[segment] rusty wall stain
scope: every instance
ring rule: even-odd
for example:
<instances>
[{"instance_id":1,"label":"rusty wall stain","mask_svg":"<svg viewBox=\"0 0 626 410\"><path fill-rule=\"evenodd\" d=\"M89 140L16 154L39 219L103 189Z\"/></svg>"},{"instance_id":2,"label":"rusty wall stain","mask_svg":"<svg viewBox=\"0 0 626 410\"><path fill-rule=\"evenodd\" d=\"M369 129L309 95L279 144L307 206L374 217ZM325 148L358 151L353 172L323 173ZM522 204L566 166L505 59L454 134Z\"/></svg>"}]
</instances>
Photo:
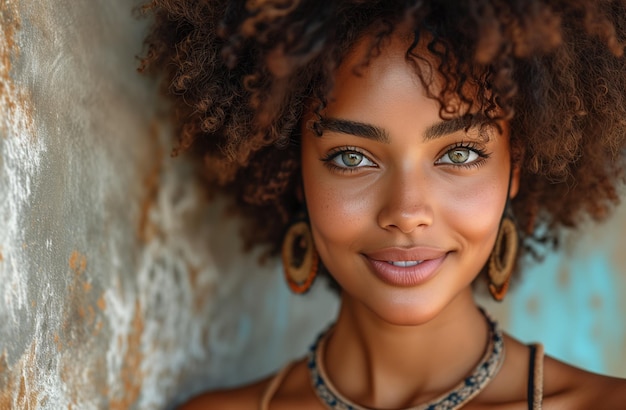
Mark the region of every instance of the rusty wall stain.
<instances>
[{"instance_id":1,"label":"rusty wall stain","mask_svg":"<svg viewBox=\"0 0 626 410\"><path fill-rule=\"evenodd\" d=\"M141 341L144 329L143 316L140 303L136 302L134 315L130 331L126 336L127 347L124 356L123 366L119 375L123 391L110 399L110 410L124 410L128 409L135 404L140 395L144 376L141 367L144 357L141 345Z\"/></svg>"},{"instance_id":2,"label":"rusty wall stain","mask_svg":"<svg viewBox=\"0 0 626 410\"><path fill-rule=\"evenodd\" d=\"M561 269L559 269L557 280L558 284L561 289L567 289L571 284L571 274L568 268L566 267L561 267Z\"/></svg>"},{"instance_id":3,"label":"rusty wall stain","mask_svg":"<svg viewBox=\"0 0 626 410\"><path fill-rule=\"evenodd\" d=\"M140 205L140 214L138 228L138 236L141 241L145 243L151 240L158 231L158 227L150 221L150 211L157 200L161 175L163 167L164 155L163 149L159 141L160 129L161 125L154 119L150 125L148 136L154 151L150 157L155 159L153 165L144 177L142 182L145 189L145 193Z\"/></svg>"},{"instance_id":4,"label":"rusty wall stain","mask_svg":"<svg viewBox=\"0 0 626 410\"><path fill-rule=\"evenodd\" d=\"M0 4L0 135L4 138L11 136L23 136L25 131L29 131L27 135L34 135L32 117L32 112L27 93L24 89L16 86L11 76L13 66L12 61L20 56L20 51L17 39L18 33L21 27L21 20L19 10L19 1L3 0ZM33 341L29 350L24 353L18 362L9 365L5 349L0 357L0 408L5 409L16 407L23 409L36 409L38 402L35 344ZM0 262L4 261L4 248L0 254ZM13 287L18 286L14 282Z\"/></svg>"},{"instance_id":5,"label":"rusty wall stain","mask_svg":"<svg viewBox=\"0 0 626 410\"><path fill-rule=\"evenodd\" d=\"M16 1L1 1L0 6L0 32L2 33L0 43L0 100L3 104L3 108L13 111L15 109L14 104L8 97L12 94L13 87L10 75L12 65L11 58L19 53L15 40L15 34L19 29L21 24Z\"/></svg>"},{"instance_id":6,"label":"rusty wall stain","mask_svg":"<svg viewBox=\"0 0 626 410\"><path fill-rule=\"evenodd\" d=\"M86 256L75 250L74 250L70 256L69 261L69 265L72 270L77 274L82 274L86 270L87 262Z\"/></svg>"},{"instance_id":7,"label":"rusty wall stain","mask_svg":"<svg viewBox=\"0 0 626 410\"><path fill-rule=\"evenodd\" d=\"M79 346L88 343L95 333L96 336L103 327L103 318L96 312L101 312L104 301L103 295L98 296L93 294L93 285L88 281L87 268L88 264L86 256L77 250L73 250L69 258L68 263L70 270L74 275L72 275L72 280L67 289L65 308L63 315L61 332L55 335L55 343L58 349Z\"/></svg>"},{"instance_id":8,"label":"rusty wall stain","mask_svg":"<svg viewBox=\"0 0 626 410\"><path fill-rule=\"evenodd\" d=\"M6 354L4 350L0 356L0 409L7 409L11 408L12 404L12 391L14 390L11 375L9 372L9 367L7 363Z\"/></svg>"},{"instance_id":9,"label":"rusty wall stain","mask_svg":"<svg viewBox=\"0 0 626 410\"><path fill-rule=\"evenodd\" d=\"M62 360L60 364L60 378L65 387L68 402L68 408L84 408L84 403L92 401L98 395L106 394L106 389L105 385L106 379L102 374L102 369L106 368L103 357L86 357L86 346L81 349L71 350L65 351L62 355ZM83 357L87 360L82 361Z\"/></svg>"},{"instance_id":10,"label":"rusty wall stain","mask_svg":"<svg viewBox=\"0 0 626 410\"><path fill-rule=\"evenodd\" d=\"M35 137L32 115L32 108L27 94L24 89L16 87L11 77L12 61L20 55L20 51L16 37L21 27L21 20L19 12L19 1L13 0L0 1L0 110L3 114L0 118L0 135L6 138L11 133L20 134L19 130L28 130L28 136Z\"/></svg>"},{"instance_id":11,"label":"rusty wall stain","mask_svg":"<svg viewBox=\"0 0 626 410\"><path fill-rule=\"evenodd\" d=\"M97 305L100 310L103 311L106 309L106 302L104 298L104 295L102 295L97 301Z\"/></svg>"},{"instance_id":12,"label":"rusty wall stain","mask_svg":"<svg viewBox=\"0 0 626 410\"><path fill-rule=\"evenodd\" d=\"M103 294L98 294L99 288L88 281L90 272L86 255L77 250L73 250L67 260L71 280L66 289L61 317L61 327L50 336L50 343L60 357L58 370L60 379L64 386L64 391L68 404L68 408L80 408L81 404L96 399L101 392L102 386L106 385L106 363L103 355L94 355L93 352L102 350L104 341L96 337L103 329L104 321L98 301L103 299Z\"/></svg>"},{"instance_id":13,"label":"rusty wall stain","mask_svg":"<svg viewBox=\"0 0 626 410\"><path fill-rule=\"evenodd\" d=\"M56 346L58 352L62 351L63 349L63 345L61 342L59 334L56 331L53 336L53 339Z\"/></svg>"},{"instance_id":14,"label":"rusty wall stain","mask_svg":"<svg viewBox=\"0 0 626 410\"><path fill-rule=\"evenodd\" d=\"M38 379L36 345L33 341L30 347L22 356L19 361L12 366L7 366L6 353L5 351L0 358L0 409L6 409L16 408L28 410L39 408L39 393L37 389L39 385Z\"/></svg>"},{"instance_id":15,"label":"rusty wall stain","mask_svg":"<svg viewBox=\"0 0 626 410\"><path fill-rule=\"evenodd\" d=\"M110 408L114 410L136 408L140 399L150 396L158 408L169 401L180 383L173 379L188 366L197 365L197 357L188 357L183 365L172 351L180 355L186 345L184 340L176 340L179 334L163 326L156 332L152 330L159 319L147 306L154 306L152 289L136 289L132 281L137 272L134 263L143 256L141 247L159 242L167 227L153 215L160 212L165 157L159 136L166 134L164 120L155 120L146 138L145 129L148 122L139 109L133 119L141 129L142 144L149 139L153 142L137 156L148 157L149 162L141 171L128 166L126 171L133 171L133 185L142 182L140 190L133 190L132 201L142 209L131 214L132 222L121 229L131 246L111 244L108 261L119 259L121 267L96 258L98 245L103 253L109 251L106 241L94 244L84 235L68 236L78 225L58 227L67 220L53 220L45 207L33 203L32 196L24 195L24 206L35 209L53 234L49 245L35 221L28 224L15 222L16 232L22 228L29 236L13 235L0 251L0 269L14 265L14 256L38 253L36 270L20 267L15 270L18 280L7 285L8 290L22 284L28 291L21 302L33 322L45 324L24 336L13 336L9 327L10 342L19 346L19 353L0 351L0 409L21 408ZM93 115L92 99L80 104L83 110L72 117L72 129L66 129L64 112L55 113L58 104L65 97L75 97L73 88L59 87L59 98L32 100L36 108L36 128L32 122L30 91L36 97L52 77L47 71L53 57L66 61L62 75L76 74L78 68L86 72L84 79L108 81L102 74L125 76L114 61L109 68L116 73L94 73L81 64L95 60L82 45L70 42L74 35L85 36L85 17L104 24L119 24L118 14L130 7L121 0L110 2L102 0L91 5L65 9L72 2L41 2L33 9L23 0L0 0L0 134L9 139L0 142L0 151L4 143L27 148L33 140L39 143L52 142L40 168L24 171L22 165L31 163L19 157L12 161L17 171L32 179L32 193L56 201L48 204L53 212L76 198L74 191L69 197L48 195L39 185L54 191L57 172L72 172L78 168L60 166L45 174L34 173L63 158L69 158L81 165L89 166L79 144L65 146L62 142L75 137L99 137L98 117ZM106 199L124 207L126 198L115 189L129 184L113 184L109 178L102 177L103 184ZM192 269L193 290L203 289L207 286L206 268L200 258L192 262L204 269ZM76 228L88 230L99 223L97 211L86 206L80 216L86 216L87 224ZM208 303L204 292L194 292L194 305L198 310ZM85 87L81 76L76 76L75 88L82 93L93 89ZM165 384L169 390L155 399L145 391L158 391ZM104 148L111 148L111 158L117 160L118 147L103 141ZM77 188L90 190L84 184L92 174L85 174ZM107 88L115 102L120 98L116 88ZM19 323L20 330L31 330L32 322ZM84 42L101 46L99 36ZM21 280L36 275L40 282ZM80 243L81 249L68 248L74 242ZM115 58L125 58L115 48ZM162 366L151 366L149 362L161 362ZM164 343L162 333L170 333ZM120 225L110 224L111 232ZM83 121L94 128L83 128ZM68 156L59 157L60 149ZM177 199L167 198L168 205ZM162 379L155 382L154 373ZM90 135L78 135L83 131Z\"/></svg>"}]
</instances>

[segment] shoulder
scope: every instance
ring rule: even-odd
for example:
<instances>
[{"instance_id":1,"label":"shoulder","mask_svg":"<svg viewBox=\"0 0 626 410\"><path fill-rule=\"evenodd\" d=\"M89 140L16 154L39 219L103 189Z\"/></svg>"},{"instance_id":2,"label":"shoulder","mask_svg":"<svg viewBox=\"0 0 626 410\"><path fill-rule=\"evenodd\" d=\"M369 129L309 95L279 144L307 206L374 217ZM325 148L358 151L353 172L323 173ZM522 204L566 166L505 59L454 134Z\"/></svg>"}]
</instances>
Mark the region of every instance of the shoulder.
<instances>
[{"instance_id":1,"label":"shoulder","mask_svg":"<svg viewBox=\"0 0 626 410\"><path fill-rule=\"evenodd\" d=\"M237 388L208 392L194 398L178 408L182 410L202 410L206 409L217 410L233 410L260 409L265 395L267 400L271 400L272 408L281 409L291 409L295 408L304 409L309 408L315 401L310 385L306 361L303 359L287 365L277 373L253 384Z\"/></svg>"},{"instance_id":2,"label":"shoulder","mask_svg":"<svg viewBox=\"0 0 626 410\"><path fill-rule=\"evenodd\" d=\"M202 410L209 409L220 410L253 409L259 408L261 399L264 392L271 381L271 376L253 384L242 387L208 392L195 397L178 408L181 410Z\"/></svg>"},{"instance_id":3,"label":"shoulder","mask_svg":"<svg viewBox=\"0 0 626 410\"><path fill-rule=\"evenodd\" d=\"M626 402L626 380L604 376L589 372L567 364L549 356L544 356L541 368L542 377L533 380L542 388L543 408L547 410L554 409L581 410L602 408L607 410L618 409L623 409ZM531 375L530 361L532 360L530 347L508 336L505 338L506 352L505 361L498 375L477 399L476 406L471 408L498 408L510 410L528 409L528 391Z\"/></svg>"},{"instance_id":4,"label":"shoulder","mask_svg":"<svg viewBox=\"0 0 626 410\"><path fill-rule=\"evenodd\" d=\"M547 356L544 363L544 404L546 408L552 407L574 409L600 408L607 409L623 409L626 402L626 379L605 376L585 371Z\"/></svg>"}]
</instances>

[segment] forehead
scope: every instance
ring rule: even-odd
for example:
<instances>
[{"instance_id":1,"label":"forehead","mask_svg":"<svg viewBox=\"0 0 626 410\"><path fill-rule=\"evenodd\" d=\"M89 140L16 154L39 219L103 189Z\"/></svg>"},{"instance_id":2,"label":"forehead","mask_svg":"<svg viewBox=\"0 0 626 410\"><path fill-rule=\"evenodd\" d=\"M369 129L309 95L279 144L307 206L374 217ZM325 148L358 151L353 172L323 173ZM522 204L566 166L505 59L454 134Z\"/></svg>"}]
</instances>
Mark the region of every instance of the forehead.
<instances>
[{"instance_id":1,"label":"forehead","mask_svg":"<svg viewBox=\"0 0 626 410\"><path fill-rule=\"evenodd\" d=\"M411 47L412 40L405 35L393 34L379 42L372 35L366 35L354 44L343 60L334 74L336 82L340 84L353 76L360 77L366 77L369 79L375 80L392 72L411 66L415 81L419 82L418 72L414 64L419 63L416 58L407 58L407 54ZM420 72L422 68L426 68L426 64L421 63ZM423 57L426 58L426 52Z\"/></svg>"},{"instance_id":2,"label":"forehead","mask_svg":"<svg viewBox=\"0 0 626 410\"><path fill-rule=\"evenodd\" d=\"M485 111L475 102L483 99L477 98L479 94L486 94L486 90L478 86L475 80L465 75L455 77L454 57L446 54L446 77L437 69L442 65L441 59L427 49L428 36L423 34L416 43L412 33L398 31L380 41L371 35L366 35L354 44L333 75L333 87L329 96L331 101L341 97L341 92L349 84L359 83L359 87L366 87L371 90L379 90L394 83L401 83L406 92L413 92L430 99L438 108L443 119L460 117ZM498 117L492 113L484 118Z\"/></svg>"},{"instance_id":3,"label":"forehead","mask_svg":"<svg viewBox=\"0 0 626 410\"><path fill-rule=\"evenodd\" d=\"M440 92L442 76L433 75L432 68L434 64L430 53L418 54L426 48L418 44L411 52L412 37L396 35L386 39L379 48L373 50L371 38L365 38L356 44L334 73L333 87L327 99L327 104L321 112L322 119L343 119L373 125L392 134L404 134L410 129L425 138L432 130L467 129L479 129L485 125L495 125L497 135L509 127L500 121L490 121L483 111L471 105L454 93L445 96L447 105L442 105ZM483 135L493 135L489 132Z\"/></svg>"},{"instance_id":4,"label":"forehead","mask_svg":"<svg viewBox=\"0 0 626 410\"><path fill-rule=\"evenodd\" d=\"M375 98L386 98L383 91L387 91L406 88L408 92L424 94L423 88L416 70L406 56L410 43L396 36L386 38L379 48L373 49L373 40L368 36L356 43L334 73L333 86L330 95L330 103L339 102L350 95L354 98L360 98L362 101L376 93ZM403 87L395 87L400 84Z\"/></svg>"}]
</instances>

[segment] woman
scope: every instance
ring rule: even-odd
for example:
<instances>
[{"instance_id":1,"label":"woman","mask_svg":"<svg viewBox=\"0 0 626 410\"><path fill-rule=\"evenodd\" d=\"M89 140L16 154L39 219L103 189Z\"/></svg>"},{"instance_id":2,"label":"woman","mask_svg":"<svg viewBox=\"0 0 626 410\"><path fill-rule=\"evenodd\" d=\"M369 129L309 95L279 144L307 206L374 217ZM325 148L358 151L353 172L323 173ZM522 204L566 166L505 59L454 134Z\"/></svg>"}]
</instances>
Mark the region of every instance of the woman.
<instances>
[{"instance_id":1,"label":"woman","mask_svg":"<svg viewBox=\"0 0 626 410\"><path fill-rule=\"evenodd\" d=\"M320 270L329 273L340 289L341 307L336 322L319 337L306 358L291 364L274 376L247 387L205 394L184 406L191 409L492 408L619 409L626 403L626 381L578 370L542 354L541 345L527 346L504 334L471 297L479 276L485 277L492 297L502 301L522 255L555 244L561 229L575 227L585 215L600 220L618 199L616 193L624 167L626 65L622 56L626 34L626 2L546 1L322 1L173 2L154 0L156 24L148 40L151 49L143 64L166 73L165 83L176 101L182 148L192 147L204 157L210 191L229 194L249 224L244 236L249 245L265 245L272 256L281 252L289 285L295 292L306 292Z\"/></svg>"}]
</instances>

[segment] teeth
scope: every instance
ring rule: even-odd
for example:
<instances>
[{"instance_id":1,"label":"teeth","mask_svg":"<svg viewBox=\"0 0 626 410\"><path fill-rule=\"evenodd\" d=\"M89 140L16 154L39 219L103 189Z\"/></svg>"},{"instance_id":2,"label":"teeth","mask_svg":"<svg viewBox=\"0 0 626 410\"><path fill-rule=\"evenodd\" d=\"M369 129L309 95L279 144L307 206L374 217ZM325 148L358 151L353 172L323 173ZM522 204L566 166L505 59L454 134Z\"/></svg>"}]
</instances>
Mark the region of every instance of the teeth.
<instances>
[{"instance_id":1,"label":"teeth","mask_svg":"<svg viewBox=\"0 0 626 410\"><path fill-rule=\"evenodd\" d=\"M403 267L410 267L415 266L423 262L424 261L388 261L388 263L394 266Z\"/></svg>"}]
</instances>

